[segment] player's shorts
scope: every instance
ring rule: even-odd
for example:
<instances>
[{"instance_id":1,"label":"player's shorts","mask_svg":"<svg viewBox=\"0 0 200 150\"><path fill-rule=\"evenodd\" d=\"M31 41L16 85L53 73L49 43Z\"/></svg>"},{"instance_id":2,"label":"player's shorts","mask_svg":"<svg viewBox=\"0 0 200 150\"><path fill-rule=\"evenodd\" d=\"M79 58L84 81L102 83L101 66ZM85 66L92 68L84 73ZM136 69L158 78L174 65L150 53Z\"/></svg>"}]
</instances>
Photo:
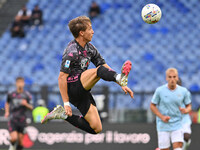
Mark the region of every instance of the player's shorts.
<instances>
[{"instance_id":1,"label":"player's shorts","mask_svg":"<svg viewBox=\"0 0 200 150\"><path fill-rule=\"evenodd\" d=\"M24 119L24 121L22 121L19 119L11 119L8 123L8 128L9 132L11 132L16 131L20 133L24 133L24 128L26 127L26 123Z\"/></svg>"},{"instance_id":2,"label":"player's shorts","mask_svg":"<svg viewBox=\"0 0 200 150\"><path fill-rule=\"evenodd\" d=\"M191 124L187 123L185 125L184 123L182 127L183 133L186 133L191 134L192 133L191 128Z\"/></svg>"},{"instance_id":3,"label":"player's shorts","mask_svg":"<svg viewBox=\"0 0 200 150\"><path fill-rule=\"evenodd\" d=\"M158 145L160 149L165 149L170 147L171 146L170 142L173 143L178 142L182 142L184 141L183 137L183 133L182 129L179 129L179 130L167 132L168 131L164 131L158 132Z\"/></svg>"},{"instance_id":4,"label":"player's shorts","mask_svg":"<svg viewBox=\"0 0 200 150\"><path fill-rule=\"evenodd\" d=\"M91 104L94 104L92 105L96 106L96 104L93 98L91 92L90 94L90 90L88 91L84 89L80 80L80 76L82 75L80 75L76 78L78 79L74 82L69 82L68 80L68 94L70 103L74 105L74 106L78 108L78 109L84 117L86 115L89 109Z\"/></svg>"}]
</instances>

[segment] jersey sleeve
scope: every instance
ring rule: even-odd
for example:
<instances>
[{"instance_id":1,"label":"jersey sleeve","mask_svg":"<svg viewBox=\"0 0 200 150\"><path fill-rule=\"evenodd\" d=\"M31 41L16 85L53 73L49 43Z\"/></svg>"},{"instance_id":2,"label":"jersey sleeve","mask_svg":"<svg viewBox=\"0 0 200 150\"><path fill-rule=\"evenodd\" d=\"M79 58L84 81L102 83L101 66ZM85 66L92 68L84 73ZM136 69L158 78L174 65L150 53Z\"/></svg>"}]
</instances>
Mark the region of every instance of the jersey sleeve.
<instances>
[{"instance_id":1,"label":"jersey sleeve","mask_svg":"<svg viewBox=\"0 0 200 150\"><path fill-rule=\"evenodd\" d=\"M157 105L158 103L159 105L160 99L159 90L157 88L156 91L155 91L151 101L152 103Z\"/></svg>"},{"instance_id":2,"label":"jersey sleeve","mask_svg":"<svg viewBox=\"0 0 200 150\"><path fill-rule=\"evenodd\" d=\"M105 61L98 51L97 48L92 45L91 45L93 49L93 55L91 59L91 62L97 67L100 65L102 65L106 63Z\"/></svg>"},{"instance_id":3,"label":"jersey sleeve","mask_svg":"<svg viewBox=\"0 0 200 150\"><path fill-rule=\"evenodd\" d=\"M72 66L73 56L74 58L74 53L70 53L66 51L65 51L62 58L61 68L60 71L65 73L70 74Z\"/></svg>"},{"instance_id":4,"label":"jersey sleeve","mask_svg":"<svg viewBox=\"0 0 200 150\"><path fill-rule=\"evenodd\" d=\"M11 93L8 93L7 96L7 102L10 103L12 99L11 97Z\"/></svg>"},{"instance_id":5,"label":"jersey sleeve","mask_svg":"<svg viewBox=\"0 0 200 150\"><path fill-rule=\"evenodd\" d=\"M187 89L184 99L184 104L187 105L191 103L191 94Z\"/></svg>"}]
</instances>

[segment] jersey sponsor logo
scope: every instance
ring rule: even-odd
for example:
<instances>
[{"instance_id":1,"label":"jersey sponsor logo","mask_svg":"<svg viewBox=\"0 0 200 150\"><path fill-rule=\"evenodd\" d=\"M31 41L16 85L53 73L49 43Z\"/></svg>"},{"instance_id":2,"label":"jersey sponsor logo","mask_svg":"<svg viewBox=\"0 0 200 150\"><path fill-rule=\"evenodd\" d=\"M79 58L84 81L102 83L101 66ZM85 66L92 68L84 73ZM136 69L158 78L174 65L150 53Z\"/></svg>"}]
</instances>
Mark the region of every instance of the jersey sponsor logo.
<instances>
[{"instance_id":1,"label":"jersey sponsor logo","mask_svg":"<svg viewBox=\"0 0 200 150\"><path fill-rule=\"evenodd\" d=\"M70 60L66 60L65 64L65 68L69 68L70 64Z\"/></svg>"}]
</instances>

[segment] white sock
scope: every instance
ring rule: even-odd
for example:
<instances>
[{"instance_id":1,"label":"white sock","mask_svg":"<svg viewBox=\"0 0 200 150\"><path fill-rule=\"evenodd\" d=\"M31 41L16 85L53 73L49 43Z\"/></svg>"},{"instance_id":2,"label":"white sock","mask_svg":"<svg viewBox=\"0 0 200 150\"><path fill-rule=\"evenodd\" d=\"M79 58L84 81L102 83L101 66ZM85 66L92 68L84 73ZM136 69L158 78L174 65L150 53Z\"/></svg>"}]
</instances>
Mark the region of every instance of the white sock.
<instances>
[{"instance_id":1,"label":"white sock","mask_svg":"<svg viewBox=\"0 0 200 150\"><path fill-rule=\"evenodd\" d=\"M13 145L11 144L10 143L9 150L16 150L16 144Z\"/></svg>"},{"instance_id":2,"label":"white sock","mask_svg":"<svg viewBox=\"0 0 200 150\"><path fill-rule=\"evenodd\" d=\"M191 142L191 139L187 142L184 141L182 149L184 150L188 150L187 149L189 146Z\"/></svg>"},{"instance_id":3,"label":"white sock","mask_svg":"<svg viewBox=\"0 0 200 150\"><path fill-rule=\"evenodd\" d=\"M68 117L67 114L64 118L65 119L69 118Z\"/></svg>"},{"instance_id":4,"label":"white sock","mask_svg":"<svg viewBox=\"0 0 200 150\"><path fill-rule=\"evenodd\" d=\"M176 148L173 150L182 150L182 148Z\"/></svg>"},{"instance_id":5,"label":"white sock","mask_svg":"<svg viewBox=\"0 0 200 150\"><path fill-rule=\"evenodd\" d=\"M117 74L116 79L117 82L120 82L121 76L121 74Z\"/></svg>"},{"instance_id":6,"label":"white sock","mask_svg":"<svg viewBox=\"0 0 200 150\"><path fill-rule=\"evenodd\" d=\"M189 139L187 143L188 147L191 143L191 139Z\"/></svg>"},{"instance_id":7,"label":"white sock","mask_svg":"<svg viewBox=\"0 0 200 150\"><path fill-rule=\"evenodd\" d=\"M184 140L182 149L185 150L186 150L187 145L186 147L187 143L187 141L186 143Z\"/></svg>"}]
</instances>

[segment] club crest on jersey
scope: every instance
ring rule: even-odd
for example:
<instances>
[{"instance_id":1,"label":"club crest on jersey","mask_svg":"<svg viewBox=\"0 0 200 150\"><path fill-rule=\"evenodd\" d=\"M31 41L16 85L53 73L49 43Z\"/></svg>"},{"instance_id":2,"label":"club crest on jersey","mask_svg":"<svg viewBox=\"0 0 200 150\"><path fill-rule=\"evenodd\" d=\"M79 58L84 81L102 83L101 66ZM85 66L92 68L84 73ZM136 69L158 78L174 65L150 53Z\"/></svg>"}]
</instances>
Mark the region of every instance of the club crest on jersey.
<instances>
[{"instance_id":1,"label":"club crest on jersey","mask_svg":"<svg viewBox=\"0 0 200 150\"><path fill-rule=\"evenodd\" d=\"M82 59L81 62L81 67L82 69L87 68L89 64L89 60L86 58L84 59Z\"/></svg>"},{"instance_id":2,"label":"club crest on jersey","mask_svg":"<svg viewBox=\"0 0 200 150\"><path fill-rule=\"evenodd\" d=\"M65 64L65 68L69 68L70 64L70 60L66 60Z\"/></svg>"},{"instance_id":3,"label":"club crest on jersey","mask_svg":"<svg viewBox=\"0 0 200 150\"><path fill-rule=\"evenodd\" d=\"M176 96L180 97L183 95L179 94Z\"/></svg>"}]
</instances>

